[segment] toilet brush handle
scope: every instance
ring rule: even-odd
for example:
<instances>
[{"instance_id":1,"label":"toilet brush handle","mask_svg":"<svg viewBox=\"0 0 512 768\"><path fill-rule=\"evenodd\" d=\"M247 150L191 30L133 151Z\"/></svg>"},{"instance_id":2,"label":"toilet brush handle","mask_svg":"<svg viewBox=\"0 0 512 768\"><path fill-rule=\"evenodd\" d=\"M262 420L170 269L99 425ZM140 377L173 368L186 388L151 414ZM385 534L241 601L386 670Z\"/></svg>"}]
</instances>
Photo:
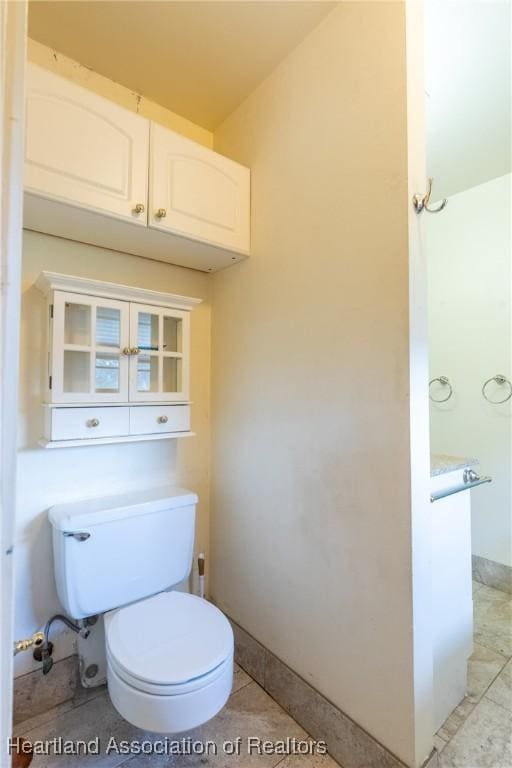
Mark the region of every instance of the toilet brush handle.
<instances>
[{"instance_id":1,"label":"toilet brush handle","mask_svg":"<svg viewBox=\"0 0 512 768\"><path fill-rule=\"evenodd\" d=\"M204 583L205 561L205 557L204 553L200 553L198 557L198 563L199 585L199 596L204 599Z\"/></svg>"}]
</instances>

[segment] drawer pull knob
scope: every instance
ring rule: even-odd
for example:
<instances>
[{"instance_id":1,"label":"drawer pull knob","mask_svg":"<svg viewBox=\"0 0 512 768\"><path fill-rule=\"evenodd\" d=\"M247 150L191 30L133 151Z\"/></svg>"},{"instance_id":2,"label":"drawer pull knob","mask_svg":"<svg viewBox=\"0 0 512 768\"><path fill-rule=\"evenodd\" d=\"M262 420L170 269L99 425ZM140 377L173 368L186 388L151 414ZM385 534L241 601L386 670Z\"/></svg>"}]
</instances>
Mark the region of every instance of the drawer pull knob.
<instances>
[{"instance_id":1,"label":"drawer pull knob","mask_svg":"<svg viewBox=\"0 0 512 768\"><path fill-rule=\"evenodd\" d=\"M167 213L165 208L160 208L156 211L155 215L156 217L161 219L166 217Z\"/></svg>"},{"instance_id":2,"label":"drawer pull knob","mask_svg":"<svg viewBox=\"0 0 512 768\"><path fill-rule=\"evenodd\" d=\"M166 415L162 415L157 418L157 422L160 424L165 424L168 422L168 418Z\"/></svg>"},{"instance_id":3,"label":"drawer pull knob","mask_svg":"<svg viewBox=\"0 0 512 768\"><path fill-rule=\"evenodd\" d=\"M137 203L134 208L133 211L133 213L138 214L143 213L145 209L145 208L144 204L140 203Z\"/></svg>"},{"instance_id":4,"label":"drawer pull knob","mask_svg":"<svg viewBox=\"0 0 512 768\"><path fill-rule=\"evenodd\" d=\"M99 426L100 423L99 419L95 418L94 418L87 421L86 424L87 427L95 427Z\"/></svg>"}]
</instances>

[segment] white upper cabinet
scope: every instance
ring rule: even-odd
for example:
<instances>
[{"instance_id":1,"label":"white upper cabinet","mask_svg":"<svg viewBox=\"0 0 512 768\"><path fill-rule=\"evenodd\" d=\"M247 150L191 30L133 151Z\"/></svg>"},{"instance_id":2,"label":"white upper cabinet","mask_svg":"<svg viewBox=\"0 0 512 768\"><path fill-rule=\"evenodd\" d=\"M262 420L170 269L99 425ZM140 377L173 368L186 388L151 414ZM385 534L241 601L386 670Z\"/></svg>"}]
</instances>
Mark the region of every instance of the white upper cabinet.
<instances>
[{"instance_id":1,"label":"white upper cabinet","mask_svg":"<svg viewBox=\"0 0 512 768\"><path fill-rule=\"evenodd\" d=\"M42 196L85 207L141 225L147 225L147 173L149 146L149 124L147 120L120 107L86 89L33 64L29 64L26 101L25 170L25 188Z\"/></svg>"},{"instance_id":2,"label":"white upper cabinet","mask_svg":"<svg viewBox=\"0 0 512 768\"><path fill-rule=\"evenodd\" d=\"M210 272L232 265L250 254L250 172L248 168L123 108L70 81L30 63L27 68L26 105L24 228L106 248Z\"/></svg>"},{"instance_id":3,"label":"white upper cabinet","mask_svg":"<svg viewBox=\"0 0 512 768\"><path fill-rule=\"evenodd\" d=\"M150 227L166 230L248 254L250 246L250 186L249 169L237 163L157 124L152 123L150 146L150 198L149 223Z\"/></svg>"}]
</instances>

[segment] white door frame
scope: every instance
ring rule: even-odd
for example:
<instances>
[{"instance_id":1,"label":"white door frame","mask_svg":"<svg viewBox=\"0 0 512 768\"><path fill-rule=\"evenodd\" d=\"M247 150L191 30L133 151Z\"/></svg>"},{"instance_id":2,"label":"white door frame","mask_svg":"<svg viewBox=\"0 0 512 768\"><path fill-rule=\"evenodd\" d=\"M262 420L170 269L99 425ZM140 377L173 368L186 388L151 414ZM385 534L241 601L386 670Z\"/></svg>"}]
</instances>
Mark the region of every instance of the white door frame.
<instances>
[{"instance_id":1,"label":"white door frame","mask_svg":"<svg viewBox=\"0 0 512 768\"><path fill-rule=\"evenodd\" d=\"M430 484L430 441L429 430L427 272L422 243L422 228L424 217L415 212L412 202L413 195L426 190L426 129L424 75L424 0L406 0L406 55L407 89L409 267L409 335L411 506L412 598L413 613L412 632L413 656L413 671L414 753L411 757L411 764L417 768L425 764L433 748L434 724L432 586Z\"/></svg>"},{"instance_id":2,"label":"white door frame","mask_svg":"<svg viewBox=\"0 0 512 768\"><path fill-rule=\"evenodd\" d=\"M9 767L8 742L12 732L13 649L13 624L14 604L13 581L13 553L16 485L16 458L18 371L21 281L23 179L24 85L24 73L26 53L27 0L0 1L0 154L1 174L0 205L0 540L0 768Z\"/></svg>"}]
</instances>

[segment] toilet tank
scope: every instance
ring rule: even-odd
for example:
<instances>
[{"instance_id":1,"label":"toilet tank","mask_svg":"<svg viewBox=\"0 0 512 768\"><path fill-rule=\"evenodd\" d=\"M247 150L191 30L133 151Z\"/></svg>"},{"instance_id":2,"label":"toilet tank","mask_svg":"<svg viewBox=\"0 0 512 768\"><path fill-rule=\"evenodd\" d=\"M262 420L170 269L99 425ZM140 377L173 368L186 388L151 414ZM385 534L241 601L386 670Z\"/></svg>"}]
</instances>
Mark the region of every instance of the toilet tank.
<instances>
[{"instance_id":1,"label":"toilet tank","mask_svg":"<svg viewBox=\"0 0 512 768\"><path fill-rule=\"evenodd\" d=\"M76 619L98 614L157 593L177 584L189 575L192 564L197 496L188 490L172 487L162 488L59 505L49 509L49 519L52 526L55 576L59 598L68 615Z\"/></svg>"}]
</instances>

